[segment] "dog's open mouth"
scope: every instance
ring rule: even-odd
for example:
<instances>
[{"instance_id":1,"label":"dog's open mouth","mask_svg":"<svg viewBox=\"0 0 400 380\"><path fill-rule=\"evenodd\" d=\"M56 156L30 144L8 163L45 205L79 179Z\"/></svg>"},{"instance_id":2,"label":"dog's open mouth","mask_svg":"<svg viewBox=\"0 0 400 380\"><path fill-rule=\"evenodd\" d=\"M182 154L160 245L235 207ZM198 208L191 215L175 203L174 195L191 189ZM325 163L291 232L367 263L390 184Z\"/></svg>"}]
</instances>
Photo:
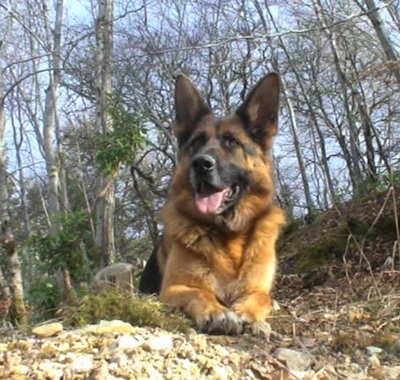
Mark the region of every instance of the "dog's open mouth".
<instances>
[{"instance_id":1,"label":"dog's open mouth","mask_svg":"<svg viewBox=\"0 0 400 380\"><path fill-rule=\"evenodd\" d=\"M220 214L236 203L240 193L240 186L235 184L225 188L219 189L205 182L201 182L197 188L195 196L195 203L197 208L201 213L205 213Z\"/></svg>"}]
</instances>

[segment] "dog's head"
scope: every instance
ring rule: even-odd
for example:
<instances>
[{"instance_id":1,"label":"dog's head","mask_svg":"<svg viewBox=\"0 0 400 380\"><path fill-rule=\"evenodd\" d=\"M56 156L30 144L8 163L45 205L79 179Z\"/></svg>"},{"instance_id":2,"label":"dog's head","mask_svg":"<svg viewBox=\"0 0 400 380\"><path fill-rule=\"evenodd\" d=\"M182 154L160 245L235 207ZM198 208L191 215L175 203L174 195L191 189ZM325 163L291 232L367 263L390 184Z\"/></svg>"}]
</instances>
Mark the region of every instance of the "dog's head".
<instances>
[{"instance_id":1,"label":"dog's head","mask_svg":"<svg viewBox=\"0 0 400 380\"><path fill-rule=\"evenodd\" d=\"M191 217L224 226L231 230L239 230L252 219L271 206L273 191L272 169L270 155L273 138L277 131L280 80L277 74L273 73L262 78L249 94L243 103L231 117L216 117L203 98L188 78L182 75L177 77L175 93L176 123L173 130L179 144L179 163L171 185L176 207Z\"/></svg>"}]
</instances>

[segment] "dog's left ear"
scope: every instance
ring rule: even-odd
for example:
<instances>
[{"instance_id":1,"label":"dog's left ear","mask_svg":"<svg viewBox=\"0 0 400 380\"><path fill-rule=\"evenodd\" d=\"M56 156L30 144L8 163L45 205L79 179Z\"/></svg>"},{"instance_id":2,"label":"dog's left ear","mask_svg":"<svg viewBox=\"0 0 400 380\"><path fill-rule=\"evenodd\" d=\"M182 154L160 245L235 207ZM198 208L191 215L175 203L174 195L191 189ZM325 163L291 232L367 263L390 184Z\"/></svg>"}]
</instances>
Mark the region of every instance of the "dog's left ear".
<instances>
[{"instance_id":1,"label":"dog's left ear","mask_svg":"<svg viewBox=\"0 0 400 380\"><path fill-rule=\"evenodd\" d=\"M261 79L248 95L242 105L237 109L236 113L241 119L251 136L262 148L265 151L271 147L272 142L272 138L276 135L278 126L279 99L280 91L280 79L278 74L274 73L270 73Z\"/></svg>"}]
</instances>

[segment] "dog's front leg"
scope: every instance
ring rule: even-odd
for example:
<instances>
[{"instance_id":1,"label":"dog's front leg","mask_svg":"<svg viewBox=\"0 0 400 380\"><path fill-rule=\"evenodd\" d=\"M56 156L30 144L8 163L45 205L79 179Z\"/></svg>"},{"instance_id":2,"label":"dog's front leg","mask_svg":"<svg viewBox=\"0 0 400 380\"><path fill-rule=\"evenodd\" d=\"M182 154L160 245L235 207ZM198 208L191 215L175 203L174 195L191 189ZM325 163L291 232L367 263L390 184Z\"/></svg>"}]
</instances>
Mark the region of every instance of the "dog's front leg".
<instances>
[{"instance_id":1,"label":"dog's front leg","mask_svg":"<svg viewBox=\"0 0 400 380\"><path fill-rule=\"evenodd\" d=\"M239 334L242 330L242 320L236 313L230 310L218 300L215 292L216 282L214 277L214 273L210 268L206 258L186 250L175 247L175 249L171 249L165 268L161 289L160 298L163 303L180 308L182 310L195 321L198 327L203 331L212 334Z\"/></svg>"},{"instance_id":2,"label":"dog's front leg","mask_svg":"<svg viewBox=\"0 0 400 380\"><path fill-rule=\"evenodd\" d=\"M180 308L194 320L201 331L211 334L220 334L235 335L242 332L242 320L235 312L231 311L220 303L217 299L215 295L211 290L204 287L192 287L181 284L172 284L163 288L160 297L165 304L172 305Z\"/></svg>"},{"instance_id":3,"label":"dog's front leg","mask_svg":"<svg viewBox=\"0 0 400 380\"><path fill-rule=\"evenodd\" d=\"M246 275L241 279L240 293L236 301L232 304L231 309L238 314L246 325L250 325L251 329L255 331L264 323L272 308L272 304L271 291L273 283L276 266L275 251L271 249L267 254L261 255L262 259L252 263L246 271Z\"/></svg>"}]
</instances>

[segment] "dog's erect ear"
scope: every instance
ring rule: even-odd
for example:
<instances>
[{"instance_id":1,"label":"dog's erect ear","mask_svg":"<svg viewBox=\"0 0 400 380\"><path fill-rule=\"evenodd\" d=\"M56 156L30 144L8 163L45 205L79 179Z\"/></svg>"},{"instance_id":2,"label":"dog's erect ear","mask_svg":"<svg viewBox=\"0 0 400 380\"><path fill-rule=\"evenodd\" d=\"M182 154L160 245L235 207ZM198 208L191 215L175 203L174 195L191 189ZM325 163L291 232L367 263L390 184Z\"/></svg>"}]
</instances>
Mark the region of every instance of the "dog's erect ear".
<instances>
[{"instance_id":1,"label":"dog's erect ear","mask_svg":"<svg viewBox=\"0 0 400 380\"><path fill-rule=\"evenodd\" d=\"M203 117L207 114L211 113L211 110L192 82L184 75L179 75L176 77L175 92L175 101L176 123L173 129L173 133L178 140L179 148L188 140L196 125L200 120Z\"/></svg>"},{"instance_id":2,"label":"dog's erect ear","mask_svg":"<svg viewBox=\"0 0 400 380\"><path fill-rule=\"evenodd\" d=\"M261 79L248 95L243 104L237 109L236 113L241 119L248 131L251 137L265 150L270 149L272 142L272 138L277 134L277 128L279 105L280 83L279 75L275 73L270 73Z\"/></svg>"}]
</instances>

